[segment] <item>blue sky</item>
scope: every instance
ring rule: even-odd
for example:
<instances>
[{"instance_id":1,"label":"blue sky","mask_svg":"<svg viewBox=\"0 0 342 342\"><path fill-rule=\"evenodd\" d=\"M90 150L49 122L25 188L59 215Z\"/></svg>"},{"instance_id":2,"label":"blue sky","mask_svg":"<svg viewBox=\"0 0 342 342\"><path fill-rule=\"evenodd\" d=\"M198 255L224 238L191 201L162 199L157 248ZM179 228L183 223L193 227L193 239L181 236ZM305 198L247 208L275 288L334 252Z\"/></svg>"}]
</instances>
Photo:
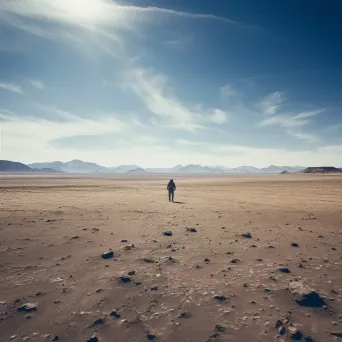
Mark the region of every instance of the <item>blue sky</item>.
<instances>
[{"instance_id":1,"label":"blue sky","mask_svg":"<svg viewBox=\"0 0 342 342\"><path fill-rule=\"evenodd\" d=\"M138 164L144 167L165 167L181 164L224 165L230 167L243 165L266 166L271 164L284 165L342 165L342 21L342 5L339 1L269 0L256 1L248 0L139 0L121 1L99 0L0 0L1 45L0 80L1 159L29 162L80 159L110 166L121 164Z\"/></svg>"}]
</instances>

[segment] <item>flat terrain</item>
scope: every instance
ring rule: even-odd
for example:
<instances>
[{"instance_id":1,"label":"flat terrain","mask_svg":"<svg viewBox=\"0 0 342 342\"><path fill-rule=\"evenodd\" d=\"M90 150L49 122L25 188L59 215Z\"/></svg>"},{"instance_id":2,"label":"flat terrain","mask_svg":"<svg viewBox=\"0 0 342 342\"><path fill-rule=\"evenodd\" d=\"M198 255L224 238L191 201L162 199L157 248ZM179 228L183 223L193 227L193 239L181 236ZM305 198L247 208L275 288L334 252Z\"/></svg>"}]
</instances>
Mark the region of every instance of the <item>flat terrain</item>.
<instances>
[{"instance_id":1,"label":"flat terrain","mask_svg":"<svg viewBox=\"0 0 342 342\"><path fill-rule=\"evenodd\" d=\"M250 341L290 340L294 326L300 330L302 340L331 341L342 337L342 244L342 177L338 175L309 175L176 177L176 203L168 203L166 188L168 176L74 176L0 175L0 340L52 341L57 335L60 341L85 341L95 334L99 341ZM308 307L298 304L289 289L291 280L297 280L313 288L326 302L319 307ZM18 308L27 302L37 305L36 311L19 312ZM102 259L100 254L111 249L115 252L114 258ZM118 278L123 275L128 275L126 284ZM186 227L196 228L196 232L186 232ZM288 268L290 273L282 273L279 268ZM240 235L248 232L252 235L250 239ZM214 299L216 295L224 296L225 300ZM162 235L166 231L172 231L172 236Z\"/></svg>"}]
</instances>

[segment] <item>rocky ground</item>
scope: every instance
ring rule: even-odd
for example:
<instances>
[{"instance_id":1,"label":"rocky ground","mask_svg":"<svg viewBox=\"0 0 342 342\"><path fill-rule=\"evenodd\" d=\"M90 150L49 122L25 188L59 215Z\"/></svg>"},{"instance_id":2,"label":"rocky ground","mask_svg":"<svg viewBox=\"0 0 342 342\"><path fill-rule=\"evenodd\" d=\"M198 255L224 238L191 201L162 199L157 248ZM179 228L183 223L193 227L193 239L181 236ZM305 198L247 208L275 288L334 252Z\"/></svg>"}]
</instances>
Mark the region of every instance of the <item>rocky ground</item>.
<instances>
[{"instance_id":1,"label":"rocky ground","mask_svg":"<svg viewBox=\"0 0 342 342\"><path fill-rule=\"evenodd\" d=\"M342 219L342 176L310 175L181 177L177 180L176 203L169 203L165 189L168 179L162 176L92 177L45 176L2 176L0 180L1 204L0 213L0 340L31 341L264 341L277 340L330 341L342 339L342 271L341 267Z\"/></svg>"}]
</instances>

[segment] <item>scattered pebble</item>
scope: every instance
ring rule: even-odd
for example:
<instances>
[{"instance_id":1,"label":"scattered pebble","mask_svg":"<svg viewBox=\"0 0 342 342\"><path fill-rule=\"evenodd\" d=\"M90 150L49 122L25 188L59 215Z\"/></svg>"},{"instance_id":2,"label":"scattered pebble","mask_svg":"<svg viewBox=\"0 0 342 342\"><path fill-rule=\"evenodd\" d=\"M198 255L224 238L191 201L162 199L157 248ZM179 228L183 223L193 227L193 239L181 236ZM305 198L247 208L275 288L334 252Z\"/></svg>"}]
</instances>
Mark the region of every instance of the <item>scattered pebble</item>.
<instances>
[{"instance_id":1,"label":"scattered pebble","mask_svg":"<svg viewBox=\"0 0 342 342\"><path fill-rule=\"evenodd\" d=\"M23 312L29 312L36 311L38 306L36 303L27 303L25 304L24 304L18 308L18 311Z\"/></svg>"},{"instance_id":2,"label":"scattered pebble","mask_svg":"<svg viewBox=\"0 0 342 342\"><path fill-rule=\"evenodd\" d=\"M241 234L242 237L247 238L252 238L252 235L248 232L246 233Z\"/></svg>"},{"instance_id":3,"label":"scattered pebble","mask_svg":"<svg viewBox=\"0 0 342 342\"><path fill-rule=\"evenodd\" d=\"M101 254L101 257L104 259L108 259L113 257L114 255L114 253L112 249L108 250L110 251Z\"/></svg>"},{"instance_id":4,"label":"scattered pebble","mask_svg":"<svg viewBox=\"0 0 342 342\"><path fill-rule=\"evenodd\" d=\"M163 233L163 235L168 236L172 236L173 235L171 231L167 231Z\"/></svg>"},{"instance_id":5,"label":"scattered pebble","mask_svg":"<svg viewBox=\"0 0 342 342\"><path fill-rule=\"evenodd\" d=\"M279 271L283 273L290 273L290 270L287 268L279 268Z\"/></svg>"}]
</instances>

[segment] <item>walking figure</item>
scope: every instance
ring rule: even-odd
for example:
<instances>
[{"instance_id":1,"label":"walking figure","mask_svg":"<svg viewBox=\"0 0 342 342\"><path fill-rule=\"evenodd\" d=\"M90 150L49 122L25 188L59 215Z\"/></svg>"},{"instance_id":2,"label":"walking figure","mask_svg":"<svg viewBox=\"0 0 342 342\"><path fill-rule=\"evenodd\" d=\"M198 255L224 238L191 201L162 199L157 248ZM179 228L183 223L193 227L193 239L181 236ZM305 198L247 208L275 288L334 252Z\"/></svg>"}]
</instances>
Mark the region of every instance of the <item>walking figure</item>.
<instances>
[{"instance_id":1,"label":"walking figure","mask_svg":"<svg viewBox=\"0 0 342 342\"><path fill-rule=\"evenodd\" d=\"M168 182L167 188L169 196L169 202L174 202L174 191L176 190L176 186L174 181L172 180L174 179L170 179L169 184Z\"/></svg>"}]
</instances>

